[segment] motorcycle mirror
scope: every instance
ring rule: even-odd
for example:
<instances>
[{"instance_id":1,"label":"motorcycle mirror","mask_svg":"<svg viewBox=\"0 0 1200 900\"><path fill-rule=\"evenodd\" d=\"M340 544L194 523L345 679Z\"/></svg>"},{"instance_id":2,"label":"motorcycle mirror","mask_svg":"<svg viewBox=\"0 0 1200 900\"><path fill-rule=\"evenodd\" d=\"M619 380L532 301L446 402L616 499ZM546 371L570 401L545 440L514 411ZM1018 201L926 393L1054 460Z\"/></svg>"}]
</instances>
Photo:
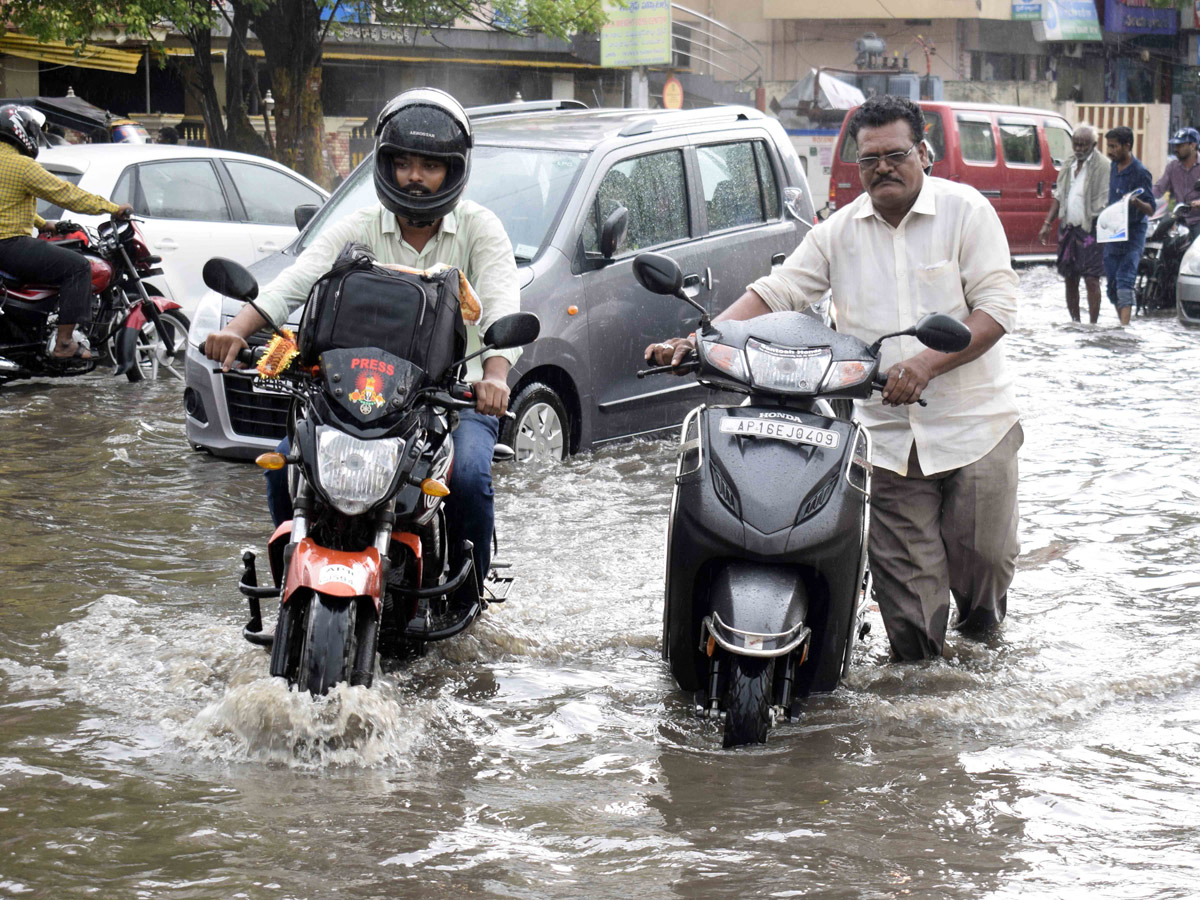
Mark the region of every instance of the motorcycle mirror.
<instances>
[{"instance_id":1,"label":"motorcycle mirror","mask_svg":"<svg viewBox=\"0 0 1200 900\"><path fill-rule=\"evenodd\" d=\"M531 344L540 334L540 321L537 315L529 312L519 312L501 317L487 329L483 339L485 345L495 349L506 349Z\"/></svg>"},{"instance_id":2,"label":"motorcycle mirror","mask_svg":"<svg viewBox=\"0 0 1200 900\"><path fill-rule=\"evenodd\" d=\"M202 275L204 283L211 289L225 296L246 301L251 301L258 296L258 286L254 276L244 267L235 261L225 258L215 257L208 260L203 266Z\"/></svg>"},{"instance_id":3,"label":"motorcycle mirror","mask_svg":"<svg viewBox=\"0 0 1200 900\"><path fill-rule=\"evenodd\" d=\"M682 289L683 275L678 265L672 258L656 253L641 253L633 260L633 273L641 285L651 292L666 295L675 295Z\"/></svg>"},{"instance_id":4,"label":"motorcycle mirror","mask_svg":"<svg viewBox=\"0 0 1200 900\"><path fill-rule=\"evenodd\" d=\"M972 334L968 327L960 321L946 314L935 313L926 316L919 321L913 331L919 341L930 348L946 353L956 352L966 349L971 342Z\"/></svg>"}]
</instances>

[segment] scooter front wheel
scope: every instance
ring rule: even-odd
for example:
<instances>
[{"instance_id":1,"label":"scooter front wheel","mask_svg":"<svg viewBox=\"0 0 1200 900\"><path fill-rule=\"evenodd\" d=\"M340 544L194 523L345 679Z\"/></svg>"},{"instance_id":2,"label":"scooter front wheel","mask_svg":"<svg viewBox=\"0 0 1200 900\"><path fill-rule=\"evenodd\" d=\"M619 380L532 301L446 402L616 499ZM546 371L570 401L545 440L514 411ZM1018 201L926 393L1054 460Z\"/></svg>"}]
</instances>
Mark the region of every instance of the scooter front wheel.
<instances>
[{"instance_id":1,"label":"scooter front wheel","mask_svg":"<svg viewBox=\"0 0 1200 900\"><path fill-rule=\"evenodd\" d=\"M765 743L770 725L770 701L775 659L727 655L728 668L724 696L724 746L728 748L748 744Z\"/></svg>"}]
</instances>

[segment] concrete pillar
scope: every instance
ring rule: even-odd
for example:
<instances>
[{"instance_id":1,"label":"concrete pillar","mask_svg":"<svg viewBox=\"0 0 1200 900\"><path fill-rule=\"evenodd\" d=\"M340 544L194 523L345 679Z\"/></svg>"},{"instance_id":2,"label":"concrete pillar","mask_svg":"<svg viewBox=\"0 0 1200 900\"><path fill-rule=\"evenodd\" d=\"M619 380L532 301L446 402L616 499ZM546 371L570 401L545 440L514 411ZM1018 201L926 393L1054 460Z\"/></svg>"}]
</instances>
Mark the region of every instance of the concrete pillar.
<instances>
[{"instance_id":1,"label":"concrete pillar","mask_svg":"<svg viewBox=\"0 0 1200 900\"><path fill-rule=\"evenodd\" d=\"M630 108L649 108L649 93L648 74L645 67L633 67L630 74Z\"/></svg>"},{"instance_id":2,"label":"concrete pillar","mask_svg":"<svg viewBox=\"0 0 1200 900\"><path fill-rule=\"evenodd\" d=\"M573 73L555 73L551 75L551 91L550 98L555 100L568 99L575 99L575 79Z\"/></svg>"}]
</instances>

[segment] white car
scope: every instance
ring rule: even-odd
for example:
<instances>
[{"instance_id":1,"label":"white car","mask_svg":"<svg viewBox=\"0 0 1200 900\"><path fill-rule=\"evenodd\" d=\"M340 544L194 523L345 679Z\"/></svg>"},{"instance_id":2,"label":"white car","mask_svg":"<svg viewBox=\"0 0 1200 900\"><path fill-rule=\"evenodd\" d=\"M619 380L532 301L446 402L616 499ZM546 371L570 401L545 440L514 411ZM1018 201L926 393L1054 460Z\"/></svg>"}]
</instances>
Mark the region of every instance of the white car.
<instances>
[{"instance_id":1,"label":"white car","mask_svg":"<svg viewBox=\"0 0 1200 900\"><path fill-rule=\"evenodd\" d=\"M43 149L36 159L50 172L92 193L133 206L141 230L152 253L161 256L164 274L147 280L191 315L206 290L201 273L204 262L215 256L225 256L246 266L289 245L297 235L296 207L322 205L329 196L325 190L281 164L262 157L228 151L172 145L138 144L85 144ZM62 218L93 226L107 217L81 215L40 200L37 212L48 221Z\"/></svg>"}]
</instances>

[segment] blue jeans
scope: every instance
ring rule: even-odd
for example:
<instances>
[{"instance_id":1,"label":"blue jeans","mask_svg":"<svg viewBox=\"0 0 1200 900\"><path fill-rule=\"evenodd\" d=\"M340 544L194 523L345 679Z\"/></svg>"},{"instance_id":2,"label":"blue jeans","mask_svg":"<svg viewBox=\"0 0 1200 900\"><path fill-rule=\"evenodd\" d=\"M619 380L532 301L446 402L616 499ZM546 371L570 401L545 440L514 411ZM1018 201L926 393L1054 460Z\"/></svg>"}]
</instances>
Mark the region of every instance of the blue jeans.
<instances>
[{"instance_id":1,"label":"blue jeans","mask_svg":"<svg viewBox=\"0 0 1200 900\"><path fill-rule=\"evenodd\" d=\"M499 429L499 421L495 416L483 415L473 410L463 410L454 436L455 458L449 481L450 494L446 500L447 527L451 551L455 552L463 540L470 540L474 546L473 554L477 581L481 584L489 569L494 525L494 492L491 471L491 463ZM291 519L293 514L292 504L287 485L287 467L283 469L266 471L267 504L275 526ZM286 455L291 447L286 437L276 449Z\"/></svg>"},{"instance_id":2,"label":"blue jeans","mask_svg":"<svg viewBox=\"0 0 1200 900\"><path fill-rule=\"evenodd\" d=\"M1147 223L1144 219L1140 224L1130 224L1130 238L1126 241L1103 244L1104 265L1107 278L1107 296L1116 308L1120 308L1134 305L1134 288L1139 264L1143 254L1147 231Z\"/></svg>"}]
</instances>

